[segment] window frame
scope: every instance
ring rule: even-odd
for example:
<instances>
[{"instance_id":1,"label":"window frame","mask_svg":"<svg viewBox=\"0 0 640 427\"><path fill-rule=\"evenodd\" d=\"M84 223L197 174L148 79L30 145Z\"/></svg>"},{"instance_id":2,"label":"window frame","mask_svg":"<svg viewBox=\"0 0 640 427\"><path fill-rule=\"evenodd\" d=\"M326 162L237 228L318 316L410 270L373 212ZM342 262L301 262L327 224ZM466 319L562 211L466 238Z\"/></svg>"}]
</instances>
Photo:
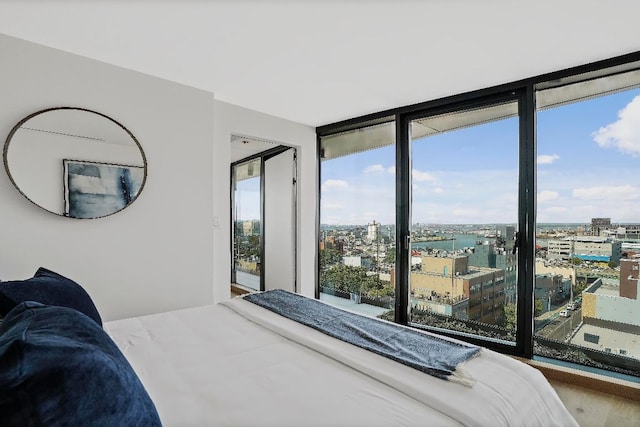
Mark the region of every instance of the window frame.
<instances>
[{"instance_id":1,"label":"window frame","mask_svg":"<svg viewBox=\"0 0 640 427\"><path fill-rule=\"evenodd\" d=\"M436 106L402 114L400 126L407 129L405 140L397 141L398 144L406 145L410 151L411 142L408 129L412 121L429 116L435 116L478 108L489 107L509 102L516 102L518 106L519 131L518 150L519 155L518 212L518 230L532 230L535 238L535 225L525 206L530 206L528 196L535 193L535 178L530 176L531 168L526 152L530 144L526 127L530 120L522 115L526 113L527 92L521 88L514 90L507 90L465 99L449 104ZM526 327L523 316L527 314L526 307L533 298L532 280L527 280L527 275L521 273L533 268L535 261L533 251L527 250L527 245L518 244L518 295L524 295L524 298L518 298L516 337L515 344L507 343L479 336L460 333L455 331L423 326L419 327L447 336L487 347L506 354L530 358L533 353L533 332L527 333L531 328ZM409 276L396 274L396 295L409 293ZM407 200L412 201L410 177L406 174L407 183L403 181L401 191L406 193ZM407 232L411 229L410 203L402 213L408 217ZM413 327L418 326L400 318L396 315L396 322ZM406 169L411 170L410 152L408 161L402 163ZM531 242L528 231L524 240ZM516 244L524 242L522 238Z\"/></svg>"},{"instance_id":2,"label":"window frame","mask_svg":"<svg viewBox=\"0 0 640 427\"><path fill-rule=\"evenodd\" d=\"M537 206L536 201L537 168L536 163L537 148L536 133L536 91L567 85L596 78L614 75L640 68L640 51L622 55L491 87L453 95L417 104L395 108L317 127L318 158L317 163L318 182L317 201L319 207L321 170L320 143L322 137L375 124L393 117L396 123L396 284L395 322L414 327L409 324L409 304L410 246L409 241L411 225L411 162L409 125L411 120L429 115L458 111L475 106L507 99L518 99L519 133L519 203L518 222L519 238L516 242L518 254L517 316L516 345L508 345L488 339L440 330L436 332L487 347L503 353L528 359L548 359L533 355L534 335L535 239ZM319 297L319 268L316 268L316 297ZM321 220L318 207L317 224L318 236Z\"/></svg>"}]
</instances>

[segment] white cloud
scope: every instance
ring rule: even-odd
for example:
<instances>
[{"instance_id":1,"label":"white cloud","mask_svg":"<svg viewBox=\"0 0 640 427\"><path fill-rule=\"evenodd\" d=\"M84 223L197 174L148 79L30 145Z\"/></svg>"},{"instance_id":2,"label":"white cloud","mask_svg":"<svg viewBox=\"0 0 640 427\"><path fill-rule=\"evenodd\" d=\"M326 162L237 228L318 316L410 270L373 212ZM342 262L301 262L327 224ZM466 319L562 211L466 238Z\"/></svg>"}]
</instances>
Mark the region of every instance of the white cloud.
<instances>
[{"instance_id":1,"label":"white cloud","mask_svg":"<svg viewBox=\"0 0 640 427\"><path fill-rule=\"evenodd\" d=\"M445 191L442 187L433 187L428 185L426 186L420 185L414 182L412 185L412 196L415 201L420 200L425 197L435 197L436 194L440 197L444 195Z\"/></svg>"},{"instance_id":2,"label":"white cloud","mask_svg":"<svg viewBox=\"0 0 640 427\"><path fill-rule=\"evenodd\" d=\"M433 182L437 180L434 175L428 172L423 172L416 169L413 169L412 173L412 177L414 181L419 182L425 182L423 181Z\"/></svg>"},{"instance_id":3,"label":"white cloud","mask_svg":"<svg viewBox=\"0 0 640 427\"><path fill-rule=\"evenodd\" d=\"M382 165L378 164L373 164L375 165L371 165L366 168L365 168L363 172L366 174L370 174L374 173L376 174L384 172L385 168Z\"/></svg>"},{"instance_id":4,"label":"white cloud","mask_svg":"<svg viewBox=\"0 0 640 427\"><path fill-rule=\"evenodd\" d=\"M635 157L640 156L640 95L634 98L628 105L618 112L618 120L603 127L592 133L593 140L600 146L605 148L612 147L618 148L621 152L629 154Z\"/></svg>"},{"instance_id":5,"label":"white cloud","mask_svg":"<svg viewBox=\"0 0 640 427\"><path fill-rule=\"evenodd\" d=\"M339 189L345 188L349 187L347 181L342 180L338 180L330 179L325 181L322 185L322 190L325 191L332 189Z\"/></svg>"},{"instance_id":6,"label":"white cloud","mask_svg":"<svg viewBox=\"0 0 640 427\"><path fill-rule=\"evenodd\" d=\"M630 185L623 185L621 186L600 186L577 188L573 190L573 197L584 200L602 200L611 201L634 200L638 199L640 196L640 190Z\"/></svg>"},{"instance_id":7,"label":"white cloud","mask_svg":"<svg viewBox=\"0 0 640 427\"><path fill-rule=\"evenodd\" d=\"M342 204L338 203L323 203L322 206L323 209L337 210L341 210L345 208L344 207Z\"/></svg>"},{"instance_id":8,"label":"white cloud","mask_svg":"<svg viewBox=\"0 0 640 427\"><path fill-rule=\"evenodd\" d=\"M396 174L395 173L395 166L390 166L392 167L387 168L387 172L392 175Z\"/></svg>"},{"instance_id":9,"label":"white cloud","mask_svg":"<svg viewBox=\"0 0 640 427\"><path fill-rule=\"evenodd\" d=\"M541 203L549 202L550 201L557 200L559 196L558 192L552 191L542 191L538 193L537 197L537 201Z\"/></svg>"},{"instance_id":10,"label":"white cloud","mask_svg":"<svg viewBox=\"0 0 640 427\"><path fill-rule=\"evenodd\" d=\"M550 155L539 155L537 158L537 163L540 164L552 164L556 159L557 161L560 157L558 155L554 154Z\"/></svg>"}]
</instances>

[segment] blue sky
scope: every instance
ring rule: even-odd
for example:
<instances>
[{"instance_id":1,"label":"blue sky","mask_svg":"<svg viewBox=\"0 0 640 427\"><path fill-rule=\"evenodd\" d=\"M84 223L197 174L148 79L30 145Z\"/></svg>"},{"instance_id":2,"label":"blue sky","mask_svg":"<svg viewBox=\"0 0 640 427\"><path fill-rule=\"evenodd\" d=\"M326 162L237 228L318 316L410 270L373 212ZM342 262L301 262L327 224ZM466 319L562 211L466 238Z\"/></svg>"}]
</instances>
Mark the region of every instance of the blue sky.
<instances>
[{"instance_id":1,"label":"blue sky","mask_svg":"<svg viewBox=\"0 0 640 427\"><path fill-rule=\"evenodd\" d=\"M640 158L640 90L637 89L538 112L537 118L538 130L538 222L571 222L588 223L592 217L611 217L613 222L640 222L640 184L637 177ZM417 140L412 143L413 222L460 224L517 222L517 191L518 121L514 118ZM322 162L322 184L321 223L326 224L366 224L375 220L384 224L395 222L394 146L377 149Z\"/></svg>"},{"instance_id":2,"label":"blue sky","mask_svg":"<svg viewBox=\"0 0 640 427\"><path fill-rule=\"evenodd\" d=\"M260 178L258 177L237 182L237 190L235 196L235 200L236 220L244 221L247 220L260 220Z\"/></svg>"}]
</instances>

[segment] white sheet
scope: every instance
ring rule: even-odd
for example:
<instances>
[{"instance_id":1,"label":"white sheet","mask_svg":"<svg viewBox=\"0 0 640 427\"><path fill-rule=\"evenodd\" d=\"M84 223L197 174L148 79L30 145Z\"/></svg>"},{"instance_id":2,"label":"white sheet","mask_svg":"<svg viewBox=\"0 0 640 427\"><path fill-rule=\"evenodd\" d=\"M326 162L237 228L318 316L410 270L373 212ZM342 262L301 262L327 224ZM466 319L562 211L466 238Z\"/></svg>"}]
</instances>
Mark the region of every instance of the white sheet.
<instances>
[{"instance_id":1,"label":"white sheet","mask_svg":"<svg viewBox=\"0 0 640 427\"><path fill-rule=\"evenodd\" d=\"M282 317L237 297L227 303L110 322L104 326L135 369L154 401L165 426L388 426L399 425L460 426L578 426L539 371L513 359L485 349L479 356L465 363L464 367L475 380L473 388L438 379L330 337Z\"/></svg>"}]
</instances>

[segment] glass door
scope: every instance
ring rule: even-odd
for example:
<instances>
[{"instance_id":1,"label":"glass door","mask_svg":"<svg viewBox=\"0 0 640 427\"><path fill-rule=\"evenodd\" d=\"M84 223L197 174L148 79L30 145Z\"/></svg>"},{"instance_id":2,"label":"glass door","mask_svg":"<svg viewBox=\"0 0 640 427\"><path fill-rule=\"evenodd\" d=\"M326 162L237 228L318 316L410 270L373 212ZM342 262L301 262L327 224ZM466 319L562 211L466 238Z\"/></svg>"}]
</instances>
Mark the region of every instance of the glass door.
<instances>
[{"instance_id":1,"label":"glass door","mask_svg":"<svg viewBox=\"0 0 640 427\"><path fill-rule=\"evenodd\" d=\"M439 114L419 116L410 121L410 156L411 160L410 189L411 194L409 300L409 322L414 326L422 326L516 345L516 307L518 276L518 256L515 250L519 218L519 152L520 130L517 98L502 101L462 108Z\"/></svg>"}]
</instances>

